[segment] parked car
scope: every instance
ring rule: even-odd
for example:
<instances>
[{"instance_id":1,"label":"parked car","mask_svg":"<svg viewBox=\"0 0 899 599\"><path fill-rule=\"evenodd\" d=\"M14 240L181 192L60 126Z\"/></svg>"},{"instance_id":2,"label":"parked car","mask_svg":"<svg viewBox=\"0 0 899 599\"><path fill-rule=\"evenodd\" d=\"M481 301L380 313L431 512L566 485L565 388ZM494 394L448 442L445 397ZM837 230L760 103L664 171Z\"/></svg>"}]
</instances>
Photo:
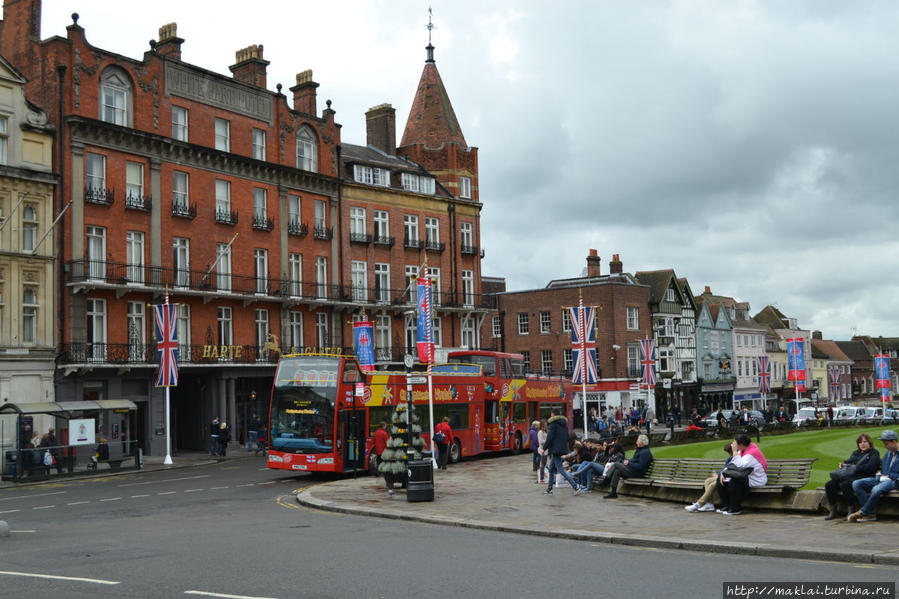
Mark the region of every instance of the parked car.
<instances>
[{"instance_id":1,"label":"parked car","mask_svg":"<svg viewBox=\"0 0 899 599\"><path fill-rule=\"evenodd\" d=\"M794 416L792 421L795 426L805 426L815 423L815 407L802 407Z\"/></svg>"},{"instance_id":2,"label":"parked car","mask_svg":"<svg viewBox=\"0 0 899 599\"><path fill-rule=\"evenodd\" d=\"M717 410L713 410L702 422L705 427L715 428L719 425L716 419L717 415ZM729 422L734 414L734 410L725 409L720 411L724 418Z\"/></svg>"},{"instance_id":3,"label":"parked car","mask_svg":"<svg viewBox=\"0 0 899 599\"><path fill-rule=\"evenodd\" d=\"M882 407L866 407L864 415L864 421L867 423L873 423L880 424L883 419L884 415Z\"/></svg>"},{"instance_id":4,"label":"parked car","mask_svg":"<svg viewBox=\"0 0 899 599\"><path fill-rule=\"evenodd\" d=\"M834 422L841 422L856 423L864 420L865 416L865 408L862 407L845 406L837 408L834 417Z\"/></svg>"}]
</instances>

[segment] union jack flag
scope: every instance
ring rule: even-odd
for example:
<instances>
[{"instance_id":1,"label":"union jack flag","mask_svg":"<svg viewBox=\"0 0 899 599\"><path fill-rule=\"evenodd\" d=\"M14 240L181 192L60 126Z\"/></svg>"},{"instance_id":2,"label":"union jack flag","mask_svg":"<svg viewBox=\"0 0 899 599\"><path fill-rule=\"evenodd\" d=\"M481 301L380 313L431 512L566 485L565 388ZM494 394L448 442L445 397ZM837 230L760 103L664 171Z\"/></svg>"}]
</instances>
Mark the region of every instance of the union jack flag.
<instances>
[{"instance_id":1,"label":"union jack flag","mask_svg":"<svg viewBox=\"0 0 899 599\"><path fill-rule=\"evenodd\" d=\"M576 384L582 383L586 372L586 384L592 384L598 382L598 375L596 363L596 345L595 308L590 306L585 307L581 298L578 307L569 308L571 324L573 368L572 382Z\"/></svg>"},{"instance_id":2,"label":"union jack flag","mask_svg":"<svg viewBox=\"0 0 899 599\"><path fill-rule=\"evenodd\" d=\"M841 382L840 366L831 366L829 369L831 392L831 399L835 400L840 398Z\"/></svg>"},{"instance_id":3,"label":"union jack flag","mask_svg":"<svg viewBox=\"0 0 899 599\"><path fill-rule=\"evenodd\" d=\"M168 303L168 297L166 297L166 304L155 305L155 312L157 328L158 350L160 367L155 387L165 387L178 386L178 357L179 351L178 347L177 320L175 314L176 305Z\"/></svg>"},{"instance_id":4,"label":"union jack flag","mask_svg":"<svg viewBox=\"0 0 899 599\"><path fill-rule=\"evenodd\" d=\"M655 359L655 343L653 339L644 339L640 341L640 355L642 375L642 382L647 385L651 386L655 386L657 381Z\"/></svg>"},{"instance_id":5,"label":"union jack flag","mask_svg":"<svg viewBox=\"0 0 899 599\"><path fill-rule=\"evenodd\" d=\"M771 389L771 367L769 359L767 356L760 356L757 358L758 364L759 392L763 393L768 393Z\"/></svg>"}]
</instances>

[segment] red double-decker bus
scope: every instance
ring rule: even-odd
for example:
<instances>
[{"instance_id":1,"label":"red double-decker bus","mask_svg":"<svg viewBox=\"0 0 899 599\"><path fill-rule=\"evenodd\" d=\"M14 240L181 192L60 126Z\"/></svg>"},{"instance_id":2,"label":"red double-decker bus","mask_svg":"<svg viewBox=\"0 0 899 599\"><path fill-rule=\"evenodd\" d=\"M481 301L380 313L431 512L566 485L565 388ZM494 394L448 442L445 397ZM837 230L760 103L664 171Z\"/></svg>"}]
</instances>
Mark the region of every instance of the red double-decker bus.
<instances>
[{"instance_id":1,"label":"red double-decker bus","mask_svg":"<svg viewBox=\"0 0 899 599\"><path fill-rule=\"evenodd\" d=\"M299 354L281 357L273 382L268 429L268 468L300 471L346 472L371 467L366 458L371 436L380 421L389 421L397 403L406 400L408 380L405 372L375 372L364 375L352 356ZM454 462L465 456L506 449L519 450L527 440L528 422L547 416L553 407L560 407L570 417L571 385L562 380L524 375L521 355L481 351L458 351L450 353L448 363L432 367L433 408L435 424L447 416L453 432L449 458ZM413 372L412 396L424 432L430 429L427 380L424 372ZM423 434L428 446L431 441Z\"/></svg>"}]
</instances>

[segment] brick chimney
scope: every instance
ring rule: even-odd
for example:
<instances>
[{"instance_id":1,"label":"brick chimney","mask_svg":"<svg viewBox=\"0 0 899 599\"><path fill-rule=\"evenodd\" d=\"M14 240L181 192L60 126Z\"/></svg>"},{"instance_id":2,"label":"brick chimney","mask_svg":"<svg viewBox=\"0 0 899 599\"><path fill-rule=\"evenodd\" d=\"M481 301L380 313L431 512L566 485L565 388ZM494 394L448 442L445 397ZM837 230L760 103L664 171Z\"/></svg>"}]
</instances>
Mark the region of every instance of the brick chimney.
<instances>
[{"instance_id":1,"label":"brick chimney","mask_svg":"<svg viewBox=\"0 0 899 599\"><path fill-rule=\"evenodd\" d=\"M705 294L707 294L711 295L711 291L710 286L705 286L704 291Z\"/></svg>"},{"instance_id":2,"label":"brick chimney","mask_svg":"<svg viewBox=\"0 0 899 599\"><path fill-rule=\"evenodd\" d=\"M179 60L181 60L181 45L185 40L177 36L177 24L174 22L159 27L159 39L154 49L158 54Z\"/></svg>"},{"instance_id":3,"label":"brick chimney","mask_svg":"<svg viewBox=\"0 0 899 599\"><path fill-rule=\"evenodd\" d=\"M266 69L270 62L263 59L263 45L259 44L255 44L239 50L235 52L236 63L229 68L233 75L234 79L252 85L263 88L266 88Z\"/></svg>"},{"instance_id":4,"label":"brick chimney","mask_svg":"<svg viewBox=\"0 0 899 599\"><path fill-rule=\"evenodd\" d=\"M396 155L396 133L395 110L390 103L384 103L370 108L366 113L367 144L375 147L389 155Z\"/></svg>"},{"instance_id":5,"label":"brick chimney","mask_svg":"<svg viewBox=\"0 0 899 599\"><path fill-rule=\"evenodd\" d=\"M315 116L316 112L316 88L320 85L312 80L312 69L296 74L296 85L290 88L294 95L293 107L296 111Z\"/></svg>"},{"instance_id":6,"label":"brick chimney","mask_svg":"<svg viewBox=\"0 0 899 599\"><path fill-rule=\"evenodd\" d=\"M812 332L812 339L819 340L823 340L823 335L821 331L816 330Z\"/></svg>"},{"instance_id":7,"label":"brick chimney","mask_svg":"<svg viewBox=\"0 0 899 599\"><path fill-rule=\"evenodd\" d=\"M621 274L623 271L623 264L619 258L619 254L613 254L612 260L609 262L610 274Z\"/></svg>"},{"instance_id":8,"label":"brick chimney","mask_svg":"<svg viewBox=\"0 0 899 599\"><path fill-rule=\"evenodd\" d=\"M600 276L600 258L596 249L589 249L589 254L586 259L587 261L587 277L595 277Z\"/></svg>"}]
</instances>

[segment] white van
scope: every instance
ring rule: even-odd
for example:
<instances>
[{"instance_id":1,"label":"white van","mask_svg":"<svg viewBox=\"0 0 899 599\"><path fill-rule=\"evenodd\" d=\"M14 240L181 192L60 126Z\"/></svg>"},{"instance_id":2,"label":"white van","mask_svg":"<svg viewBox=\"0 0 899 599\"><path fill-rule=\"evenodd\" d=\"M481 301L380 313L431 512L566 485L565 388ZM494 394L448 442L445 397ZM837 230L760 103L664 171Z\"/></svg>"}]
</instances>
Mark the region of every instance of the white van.
<instances>
[{"instance_id":1,"label":"white van","mask_svg":"<svg viewBox=\"0 0 899 599\"><path fill-rule=\"evenodd\" d=\"M803 407L795 414L792 421L795 426L804 426L815 423L815 408L811 407Z\"/></svg>"},{"instance_id":2,"label":"white van","mask_svg":"<svg viewBox=\"0 0 899 599\"><path fill-rule=\"evenodd\" d=\"M841 422L856 423L863 419L865 415L865 408L849 406L844 406L837 409L834 416L834 422Z\"/></svg>"},{"instance_id":3,"label":"white van","mask_svg":"<svg viewBox=\"0 0 899 599\"><path fill-rule=\"evenodd\" d=\"M865 407L864 421L867 423L874 423L879 424L884 418L883 407Z\"/></svg>"}]
</instances>

